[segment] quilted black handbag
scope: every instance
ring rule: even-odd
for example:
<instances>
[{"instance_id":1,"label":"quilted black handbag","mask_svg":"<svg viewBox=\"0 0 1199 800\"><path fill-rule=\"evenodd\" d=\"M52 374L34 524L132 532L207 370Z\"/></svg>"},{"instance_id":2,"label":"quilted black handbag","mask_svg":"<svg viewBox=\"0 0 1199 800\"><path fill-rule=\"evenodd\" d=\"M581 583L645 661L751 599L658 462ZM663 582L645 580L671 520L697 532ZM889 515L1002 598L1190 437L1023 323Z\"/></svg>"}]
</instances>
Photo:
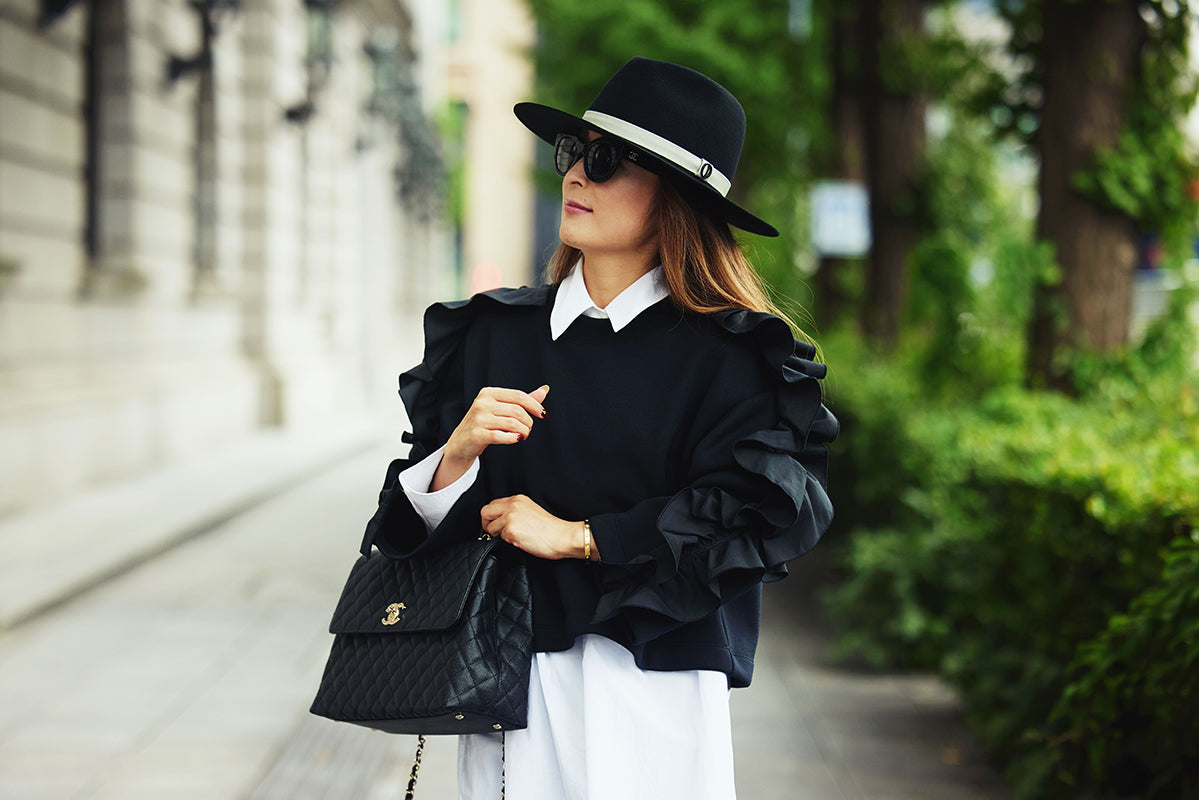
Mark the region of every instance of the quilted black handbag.
<instances>
[{"instance_id":1,"label":"quilted black handbag","mask_svg":"<svg viewBox=\"0 0 1199 800\"><path fill-rule=\"evenodd\" d=\"M366 543L347 580L329 627L335 638L311 713L392 733L419 734L465 734L525 728L532 653L532 611L528 575L520 551L483 533L477 540L469 540L426 554L399 560L387 558Z\"/></svg>"}]
</instances>

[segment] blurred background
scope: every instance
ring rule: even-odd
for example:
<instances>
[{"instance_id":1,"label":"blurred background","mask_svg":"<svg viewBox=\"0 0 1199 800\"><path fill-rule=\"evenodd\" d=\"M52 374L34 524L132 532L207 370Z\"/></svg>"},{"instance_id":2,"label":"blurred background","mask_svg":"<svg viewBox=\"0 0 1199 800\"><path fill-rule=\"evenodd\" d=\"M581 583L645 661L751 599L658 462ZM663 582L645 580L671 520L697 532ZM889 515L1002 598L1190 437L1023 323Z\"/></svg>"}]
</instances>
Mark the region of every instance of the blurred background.
<instances>
[{"instance_id":1,"label":"blurred background","mask_svg":"<svg viewBox=\"0 0 1199 800\"><path fill-rule=\"evenodd\" d=\"M403 451L396 375L420 361L425 306L501 285L537 284L556 241L559 200L548 151L512 117L513 103L532 98L581 114L605 80L633 55L685 63L723 82L746 107L750 127L732 195L784 234L744 243L778 300L818 342L831 369L826 398L844 426L831 457L835 528L768 598L755 686L733 695L739 794L746 798L1199 798L1199 260L1199 128L1195 14L1178 0L0 0L0 798L343 798L400 796L410 741L320 721L305 714L331 639L324 630L388 461ZM436 741L421 772L424 797L454 797L453 740Z\"/></svg>"}]
</instances>

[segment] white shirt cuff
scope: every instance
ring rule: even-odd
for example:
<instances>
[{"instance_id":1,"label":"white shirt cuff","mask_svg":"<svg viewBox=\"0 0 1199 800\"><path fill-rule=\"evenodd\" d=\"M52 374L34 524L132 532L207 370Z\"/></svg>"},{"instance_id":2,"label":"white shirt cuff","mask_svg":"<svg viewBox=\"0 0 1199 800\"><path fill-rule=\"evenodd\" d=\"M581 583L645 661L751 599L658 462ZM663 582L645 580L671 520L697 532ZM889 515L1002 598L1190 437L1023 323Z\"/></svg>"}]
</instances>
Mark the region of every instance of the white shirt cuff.
<instances>
[{"instance_id":1,"label":"white shirt cuff","mask_svg":"<svg viewBox=\"0 0 1199 800\"><path fill-rule=\"evenodd\" d=\"M455 481L442 489L430 492L429 489L444 453L444 445L416 464L402 471L398 478L401 487L419 516L424 520L430 531L436 530L454 504L476 480L480 469L479 462L476 458L465 473Z\"/></svg>"}]
</instances>

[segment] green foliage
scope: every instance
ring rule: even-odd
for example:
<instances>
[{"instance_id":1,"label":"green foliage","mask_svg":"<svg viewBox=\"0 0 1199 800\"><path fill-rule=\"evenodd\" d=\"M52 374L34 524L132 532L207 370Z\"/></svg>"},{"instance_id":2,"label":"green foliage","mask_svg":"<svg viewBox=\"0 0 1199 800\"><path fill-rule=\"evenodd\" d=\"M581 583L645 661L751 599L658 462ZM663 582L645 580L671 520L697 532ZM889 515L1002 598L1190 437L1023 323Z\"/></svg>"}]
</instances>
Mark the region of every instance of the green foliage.
<instances>
[{"instance_id":1,"label":"green foliage","mask_svg":"<svg viewBox=\"0 0 1199 800\"><path fill-rule=\"evenodd\" d=\"M1153 402L1167 405L1178 399L1172 394L1176 388L1167 376L1183 375L1193 371L1199 346L1194 326L1190 323L1190 310L1196 302L1195 287L1185 284L1171 292L1166 312L1149 325L1138 347L1111 355L1080 354L1076 359L1073 378L1076 393L1085 396L1102 396L1121 412L1130 411L1135 404L1148 396Z\"/></svg>"},{"instance_id":2,"label":"green foliage","mask_svg":"<svg viewBox=\"0 0 1199 800\"><path fill-rule=\"evenodd\" d=\"M1189 536L1179 536L1166 551L1161 576L1131 603L1127 613L1114 614L1104 630L1079 648L1067 674L1068 685L1051 714L1054 736L1045 741L1050 768L1057 781L1089 796L1133 796L1160 799L1199 796L1199 532L1193 530Z\"/></svg>"},{"instance_id":3,"label":"green foliage","mask_svg":"<svg viewBox=\"0 0 1199 800\"><path fill-rule=\"evenodd\" d=\"M973 394L986 388L1019 380L1032 286L1048 257L1047 247L1032 242L1031 222L1021 210L1021 188L1010 176L1018 162L1004 162L988 136L987 128L951 104L946 112L950 121L945 135L930 145L925 180L925 227L932 232L914 248L910 262L909 337L915 336L921 346L922 362L916 366L922 381L941 390Z\"/></svg>"},{"instance_id":4,"label":"green foliage","mask_svg":"<svg viewBox=\"0 0 1199 800\"><path fill-rule=\"evenodd\" d=\"M1193 158L1180 123L1193 106L1199 89L1199 78L1190 70L1188 40L1189 8L1185 2L1146 4L1154 15L1131 102L1126 122L1115 147L1099 150L1093 167L1075 177L1075 184L1085 195L1136 220L1141 230L1161 232L1167 256L1176 266L1188 254L1199 207L1189 189L1199 177L1199 166Z\"/></svg>"},{"instance_id":5,"label":"green foliage","mask_svg":"<svg viewBox=\"0 0 1199 800\"><path fill-rule=\"evenodd\" d=\"M1041 51L1044 35L1042 15L1044 0L996 0L995 9L1008 25L1010 33L1002 53L989 53L991 63L1007 60L1006 70L993 69L979 82L969 87L967 101L978 117L990 120L997 139L1008 138L1031 148L1035 147L1035 136L1040 124L1040 114L1043 97Z\"/></svg>"},{"instance_id":6,"label":"green foliage","mask_svg":"<svg viewBox=\"0 0 1199 800\"><path fill-rule=\"evenodd\" d=\"M870 351L856 335L840 331L823 337L834 378L829 401L842 422L842 435L832 455L831 488L838 519L828 545L838 549L843 580L827 601L844 630L840 650L880 665L936 668L961 691L975 730L1004 762L1018 795L1049 800L1146 800L1199 796L1199 630L1199 377L1196 373L1196 332L1187 317L1196 293L1185 288L1172 294L1169 313L1151 325L1140 345L1114 354L1072 354L1073 397L1030 391L1020 386L1033 287L1061 281L1052 246L1036 242L1023 197L1010 187L1007 132L1023 147L1032 141L1039 124L1042 2L999 0L998 7L1014 28L1006 53L1015 59L1016 81L988 68L986 49L957 48L951 37L905 50L902 77L938 91L945 64L960 64L960 81L943 89L950 125L931 145L920 205L928 235L913 251L909 317L900 344L889 358ZM1178 132L1181 115L1194 99L1195 79L1186 72L1185 3L1153 2L1142 13L1153 15L1130 114L1116 149L1098 154L1096 166L1078 179L1079 189L1162 235L1174 255L1188 252L1196 211L1187 190L1195 171Z\"/></svg>"},{"instance_id":7,"label":"green foliage","mask_svg":"<svg viewBox=\"0 0 1199 800\"><path fill-rule=\"evenodd\" d=\"M1134 219L1142 230L1161 233L1168 259L1176 265L1187 256L1199 206L1188 189L1199 175L1199 165L1191 154L1180 124L1196 101L1199 79L1190 69L1188 25L1191 16L1189 0L1154 0L1140 4L1147 20L1142 55L1129 98L1129 107L1114 147L1099 149L1091 167L1074 176L1075 188L1098 203ZM1015 71L1014 79L994 71L969 86L966 101L976 114L990 118L997 137L1010 137L1034 148L1043 101L1044 11L1046 3L1035 0L999 0L996 7L1012 29L1006 50Z\"/></svg>"},{"instance_id":8,"label":"green foliage","mask_svg":"<svg viewBox=\"0 0 1199 800\"><path fill-rule=\"evenodd\" d=\"M908 485L908 477L918 472L926 455L911 448L904 421L910 409L921 404L922 388L888 361L874 352L858 336L842 332L824 337L825 350L830 354L828 402L835 410L844 430L852 434L839 437L837 447L837 479L829 482L838 528L845 530L918 524L922 517L910 515L899 500ZM888 403L858 403L861 397L879 397L888 396Z\"/></svg>"},{"instance_id":9,"label":"green foliage","mask_svg":"<svg viewBox=\"0 0 1199 800\"><path fill-rule=\"evenodd\" d=\"M1189 541L1199 522L1199 375L1172 367L1184 354L1185 334L1155 334L1133 355L1096 376L1084 402L1005 384L979 395L922 387L913 379L923 367L920 347L907 347L889 361L871 357L853 337L833 337L824 342L832 364L854 364L854 381L839 384L832 400L844 426L831 473L840 529L849 531L844 558L847 580L830 595L830 609L848 631L842 649L874 662L937 668L961 690L976 730L1009 763L1009 776L1021 796L1051 798L1179 797L1196 775L1181 763L1195 743L1194 706L1167 707L1137 672L1148 672L1162 687L1193 687L1190 671L1199 659L1199 637L1140 624L1141 618L1164 619L1175 607L1163 605L1185 568L1163 562L1163 551ZM1132 726L1119 738L1098 721L1100 712ZM1135 648L1129 636L1159 643Z\"/></svg>"},{"instance_id":10,"label":"green foliage","mask_svg":"<svg viewBox=\"0 0 1199 800\"><path fill-rule=\"evenodd\" d=\"M447 216L455 228L460 228L464 225L465 211L466 177L466 164L463 151L467 112L464 104L452 104L443 108L436 121L441 139L446 145L447 154L446 161L446 204Z\"/></svg>"},{"instance_id":11,"label":"green foliage","mask_svg":"<svg viewBox=\"0 0 1199 800\"><path fill-rule=\"evenodd\" d=\"M995 56L993 45L965 39L949 14L942 13L954 10L955 2L931 3L938 8L931 13L929 30L922 36L902 43L897 52L882 55L886 68L885 80L889 88L897 90L918 91L926 96L956 106L962 106L993 82L1005 80L1005 76L994 68Z\"/></svg>"}]
</instances>

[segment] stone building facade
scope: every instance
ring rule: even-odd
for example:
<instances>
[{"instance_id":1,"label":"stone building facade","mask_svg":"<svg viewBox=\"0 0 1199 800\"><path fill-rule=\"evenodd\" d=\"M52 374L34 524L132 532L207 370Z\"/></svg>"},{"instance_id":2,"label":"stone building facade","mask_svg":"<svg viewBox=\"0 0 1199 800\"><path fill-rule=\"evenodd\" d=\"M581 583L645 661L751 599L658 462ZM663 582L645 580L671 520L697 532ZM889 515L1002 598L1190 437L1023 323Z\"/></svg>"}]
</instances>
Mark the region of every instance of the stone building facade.
<instances>
[{"instance_id":1,"label":"stone building facade","mask_svg":"<svg viewBox=\"0 0 1199 800\"><path fill-rule=\"evenodd\" d=\"M436 0L169 0L0 0L0 517L12 514L269 429L322 426L396 402L395 377L419 352L419 315L427 303L468 290L455 273L445 197L445 161L436 124L450 90L449 5ZM519 253L527 249L528 212L521 198L502 209ZM509 108L525 89L507 84L494 96L472 84L455 89ZM510 68L521 81L520 53L510 54ZM505 282L526 280L507 267Z\"/></svg>"},{"instance_id":2,"label":"stone building facade","mask_svg":"<svg viewBox=\"0 0 1199 800\"><path fill-rule=\"evenodd\" d=\"M465 162L463 174L463 224L460 254L464 294L500 285L533 284L542 255L535 251L530 214L536 201L532 177L536 147L546 148L515 117L511 109L516 101L532 99L533 73L529 55L535 43L535 25L523 0L457 0L451 26L447 89L452 105L461 111L462 131L461 152Z\"/></svg>"}]
</instances>

